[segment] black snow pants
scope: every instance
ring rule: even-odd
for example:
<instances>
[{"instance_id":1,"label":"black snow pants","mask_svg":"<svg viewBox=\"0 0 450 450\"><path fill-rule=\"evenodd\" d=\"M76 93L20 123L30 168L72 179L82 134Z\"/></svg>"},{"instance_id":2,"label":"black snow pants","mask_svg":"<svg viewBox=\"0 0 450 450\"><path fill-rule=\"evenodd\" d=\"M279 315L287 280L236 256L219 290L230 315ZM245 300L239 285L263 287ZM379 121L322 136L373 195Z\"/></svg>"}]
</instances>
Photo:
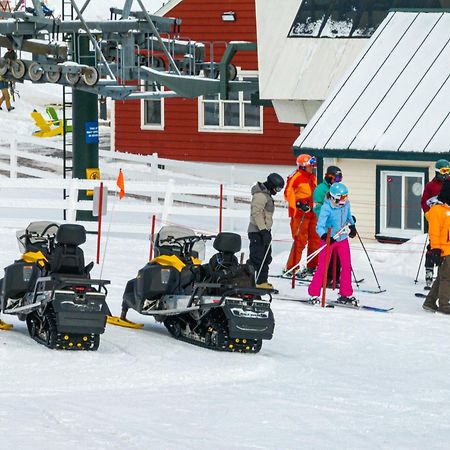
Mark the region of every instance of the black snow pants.
<instances>
[{"instance_id":1,"label":"black snow pants","mask_svg":"<svg viewBox=\"0 0 450 450\"><path fill-rule=\"evenodd\" d=\"M272 249L269 244L269 249L264 245L262 235L258 232L249 232L248 235L250 243L249 248L250 255L249 260L255 270L255 276L260 272L258 279L256 280L256 284L260 284L268 282L269 265L272 260Z\"/></svg>"}]
</instances>

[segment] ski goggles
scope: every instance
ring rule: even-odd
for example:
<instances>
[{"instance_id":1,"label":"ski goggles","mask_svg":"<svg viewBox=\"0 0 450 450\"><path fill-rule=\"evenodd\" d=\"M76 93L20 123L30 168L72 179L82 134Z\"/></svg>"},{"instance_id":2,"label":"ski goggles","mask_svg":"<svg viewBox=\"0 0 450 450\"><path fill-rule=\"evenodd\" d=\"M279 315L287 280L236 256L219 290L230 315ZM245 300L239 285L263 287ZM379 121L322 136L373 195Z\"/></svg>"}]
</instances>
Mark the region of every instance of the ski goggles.
<instances>
[{"instance_id":1,"label":"ski goggles","mask_svg":"<svg viewBox=\"0 0 450 450\"><path fill-rule=\"evenodd\" d=\"M439 169L438 172L443 175L449 175L450 173L450 167L443 167Z\"/></svg>"},{"instance_id":2,"label":"ski goggles","mask_svg":"<svg viewBox=\"0 0 450 450\"><path fill-rule=\"evenodd\" d=\"M307 164L308 165L314 166L314 168L317 164L317 158L314 156L312 156L309 160Z\"/></svg>"},{"instance_id":3,"label":"ski goggles","mask_svg":"<svg viewBox=\"0 0 450 450\"><path fill-rule=\"evenodd\" d=\"M341 182L343 178L342 173L331 174L327 173L325 176L329 178L334 182Z\"/></svg>"},{"instance_id":4,"label":"ski goggles","mask_svg":"<svg viewBox=\"0 0 450 450\"><path fill-rule=\"evenodd\" d=\"M282 189L282 187L276 186L275 189L276 192L280 192Z\"/></svg>"},{"instance_id":5,"label":"ski goggles","mask_svg":"<svg viewBox=\"0 0 450 450\"><path fill-rule=\"evenodd\" d=\"M345 195L335 196L330 196L333 201L334 201L336 205L345 205L345 204L347 201L348 196L346 193Z\"/></svg>"}]
</instances>

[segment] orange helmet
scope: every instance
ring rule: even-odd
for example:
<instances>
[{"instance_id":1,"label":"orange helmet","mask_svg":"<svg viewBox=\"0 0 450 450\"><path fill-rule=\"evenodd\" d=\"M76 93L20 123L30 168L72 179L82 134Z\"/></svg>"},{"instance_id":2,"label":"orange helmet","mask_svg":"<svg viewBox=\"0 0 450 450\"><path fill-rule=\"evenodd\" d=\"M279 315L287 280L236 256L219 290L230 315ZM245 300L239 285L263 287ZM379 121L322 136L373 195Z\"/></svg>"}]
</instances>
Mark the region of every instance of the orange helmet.
<instances>
[{"instance_id":1,"label":"orange helmet","mask_svg":"<svg viewBox=\"0 0 450 450\"><path fill-rule=\"evenodd\" d=\"M312 156L308 154L301 154L297 157L296 161L298 168L306 168L307 166L311 166L315 167L317 164L317 160L315 156Z\"/></svg>"}]
</instances>

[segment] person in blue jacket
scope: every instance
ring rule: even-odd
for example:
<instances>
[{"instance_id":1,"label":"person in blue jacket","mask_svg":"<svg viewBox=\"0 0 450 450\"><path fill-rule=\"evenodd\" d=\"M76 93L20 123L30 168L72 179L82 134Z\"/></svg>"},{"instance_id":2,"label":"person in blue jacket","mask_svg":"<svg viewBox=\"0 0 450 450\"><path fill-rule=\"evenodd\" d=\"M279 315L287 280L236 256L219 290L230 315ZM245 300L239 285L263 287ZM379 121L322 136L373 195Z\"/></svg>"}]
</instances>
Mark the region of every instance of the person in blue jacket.
<instances>
[{"instance_id":1,"label":"person in blue jacket","mask_svg":"<svg viewBox=\"0 0 450 450\"><path fill-rule=\"evenodd\" d=\"M351 303L355 302L351 280L351 258L348 237L352 238L356 236L356 231L355 220L351 213L350 204L348 200L348 188L342 183L334 183L330 188L328 195L321 209L316 229L317 234L321 237L321 244L325 246L328 228L331 227L330 250L328 253L328 264L332 252L336 251L341 263L341 268L339 282L340 288L338 301L347 303ZM316 301L320 296L323 283L326 261L325 261L327 253L325 247L320 253L318 266L312 281L308 287L308 291L311 301ZM348 231L342 231L344 227L348 226Z\"/></svg>"}]
</instances>

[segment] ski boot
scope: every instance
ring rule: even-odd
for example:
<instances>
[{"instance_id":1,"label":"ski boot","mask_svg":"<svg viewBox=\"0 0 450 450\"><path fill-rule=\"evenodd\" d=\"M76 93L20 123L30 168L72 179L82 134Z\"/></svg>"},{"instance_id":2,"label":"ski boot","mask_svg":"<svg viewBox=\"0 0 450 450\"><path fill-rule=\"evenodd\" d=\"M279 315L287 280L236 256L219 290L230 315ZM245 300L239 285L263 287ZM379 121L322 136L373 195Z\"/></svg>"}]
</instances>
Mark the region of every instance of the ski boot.
<instances>
[{"instance_id":1,"label":"ski boot","mask_svg":"<svg viewBox=\"0 0 450 450\"><path fill-rule=\"evenodd\" d=\"M426 290L431 290L431 288L433 281L433 268L426 268L425 274L425 278L426 286L423 288Z\"/></svg>"},{"instance_id":2,"label":"ski boot","mask_svg":"<svg viewBox=\"0 0 450 450\"><path fill-rule=\"evenodd\" d=\"M351 305L357 307L359 306L359 302L358 301L355 297L351 296L353 297L342 296L342 295L338 297L337 302L338 303Z\"/></svg>"},{"instance_id":3,"label":"ski boot","mask_svg":"<svg viewBox=\"0 0 450 450\"><path fill-rule=\"evenodd\" d=\"M263 289L270 289L270 290L274 289L273 285L272 284L267 282L262 282L264 283L256 284L257 289L258 288Z\"/></svg>"},{"instance_id":4,"label":"ski boot","mask_svg":"<svg viewBox=\"0 0 450 450\"><path fill-rule=\"evenodd\" d=\"M308 302L314 305L317 304L319 304L321 300L320 301L320 297L316 296L310 296L308 300Z\"/></svg>"},{"instance_id":5,"label":"ski boot","mask_svg":"<svg viewBox=\"0 0 450 450\"><path fill-rule=\"evenodd\" d=\"M307 278L312 278L316 269L317 268L305 268L296 273L296 278L301 280Z\"/></svg>"}]
</instances>

